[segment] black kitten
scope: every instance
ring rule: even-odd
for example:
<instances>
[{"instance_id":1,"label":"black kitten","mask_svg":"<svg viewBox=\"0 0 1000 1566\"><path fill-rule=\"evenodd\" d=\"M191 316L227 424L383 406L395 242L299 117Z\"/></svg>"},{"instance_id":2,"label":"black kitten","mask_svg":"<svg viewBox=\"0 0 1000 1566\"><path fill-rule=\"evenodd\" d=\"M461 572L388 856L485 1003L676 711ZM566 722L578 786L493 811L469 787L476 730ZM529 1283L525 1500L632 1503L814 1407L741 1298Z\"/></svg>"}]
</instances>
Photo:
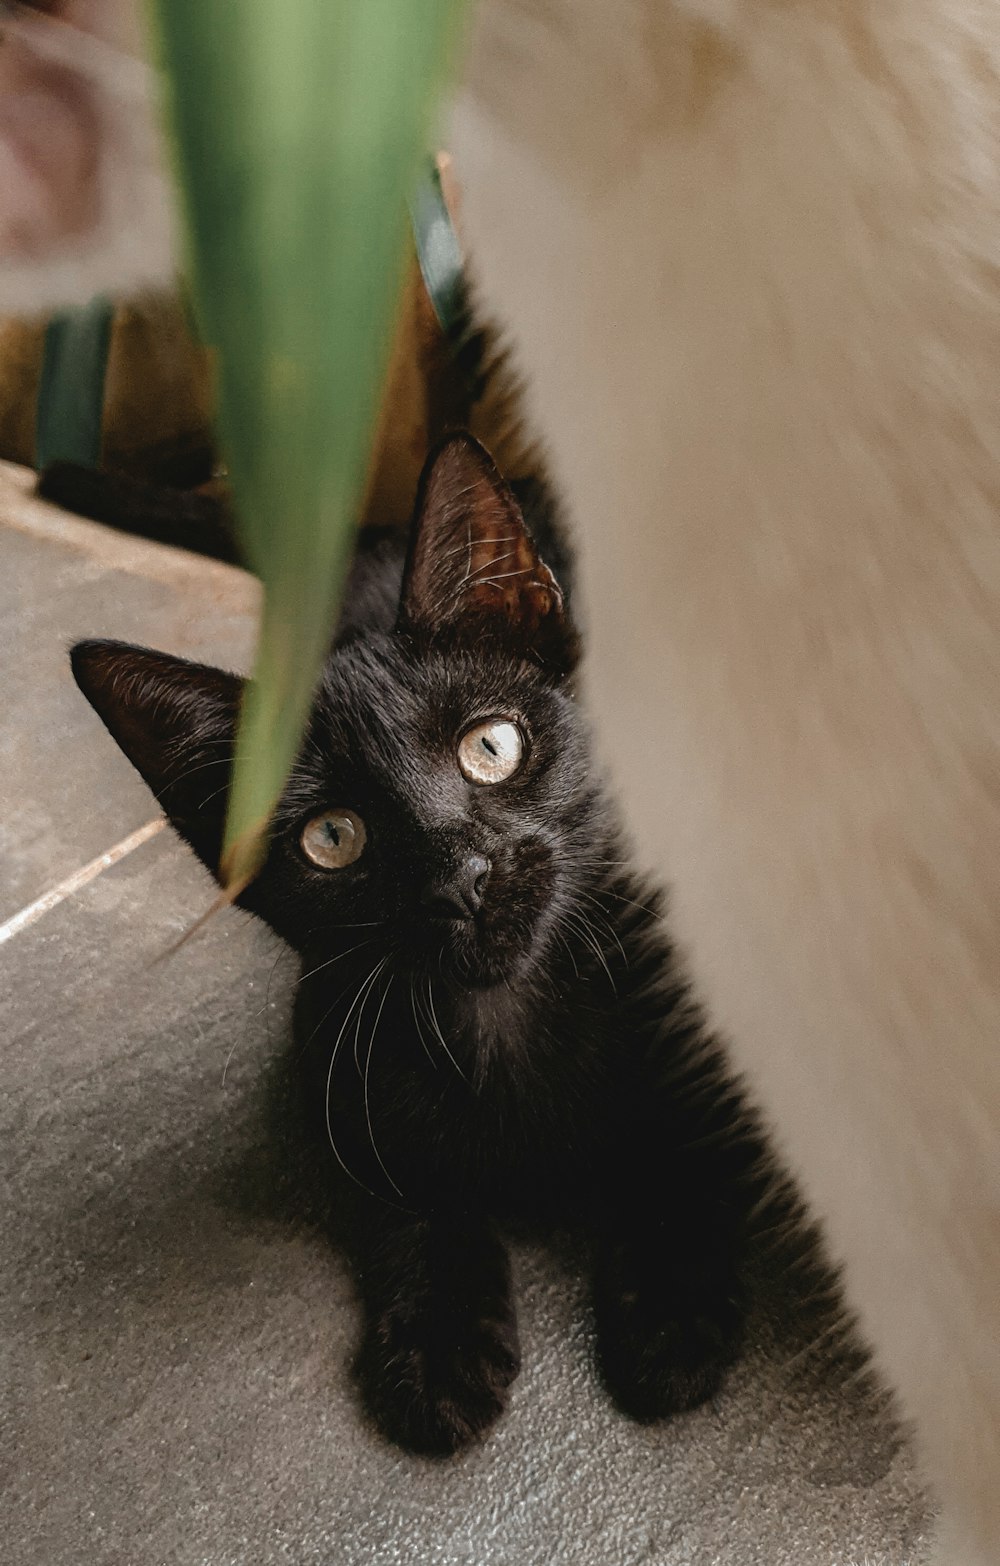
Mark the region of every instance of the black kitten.
<instances>
[{"instance_id":1,"label":"black kitten","mask_svg":"<svg viewBox=\"0 0 1000 1566\"><path fill-rule=\"evenodd\" d=\"M484 1433L500 1413L520 1362L508 1257L496 1225L528 1217L584 1224L594 1241L598 1357L617 1405L642 1420L693 1407L714 1393L742 1334L738 1266L755 1144L717 1047L707 1041L676 977L650 892L627 866L616 820L593 772L586 725L568 683L578 652L559 585L539 556L511 492L470 437L451 436L426 467L409 549L390 533L364 538L303 748L277 813L265 868L240 899L302 954L295 1027L353 1212L350 1247L365 1314L357 1371L367 1406L384 1434L415 1452L450 1453ZM77 682L208 868L217 866L241 680L216 670L113 642L82 642L72 653Z\"/></svg>"}]
</instances>

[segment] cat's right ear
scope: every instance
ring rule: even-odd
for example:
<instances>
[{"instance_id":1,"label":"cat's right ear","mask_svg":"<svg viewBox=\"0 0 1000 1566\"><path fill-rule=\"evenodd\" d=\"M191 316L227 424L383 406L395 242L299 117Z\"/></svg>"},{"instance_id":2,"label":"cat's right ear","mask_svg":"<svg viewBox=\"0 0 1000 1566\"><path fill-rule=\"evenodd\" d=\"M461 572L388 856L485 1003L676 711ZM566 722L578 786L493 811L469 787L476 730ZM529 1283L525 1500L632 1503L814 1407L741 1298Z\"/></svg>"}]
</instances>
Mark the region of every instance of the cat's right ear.
<instances>
[{"instance_id":1,"label":"cat's right ear","mask_svg":"<svg viewBox=\"0 0 1000 1566\"><path fill-rule=\"evenodd\" d=\"M567 616L560 586L540 557L515 497L484 448L466 432L453 432L429 455L421 479L402 590L398 626L404 631L433 636L453 634L478 644L499 640L518 655L536 662L558 679L572 671L579 657L577 638Z\"/></svg>"},{"instance_id":2,"label":"cat's right ear","mask_svg":"<svg viewBox=\"0 0 1000 1566\"><path fill-rule=\"evenodd\" d=\"M127 757L149 785L173 825L214 875L219 864L237 717L244 682L232 674L147 649L113 641L89 640L73 646L70 656L75 680Z\"/></svg>"}]
</instances>

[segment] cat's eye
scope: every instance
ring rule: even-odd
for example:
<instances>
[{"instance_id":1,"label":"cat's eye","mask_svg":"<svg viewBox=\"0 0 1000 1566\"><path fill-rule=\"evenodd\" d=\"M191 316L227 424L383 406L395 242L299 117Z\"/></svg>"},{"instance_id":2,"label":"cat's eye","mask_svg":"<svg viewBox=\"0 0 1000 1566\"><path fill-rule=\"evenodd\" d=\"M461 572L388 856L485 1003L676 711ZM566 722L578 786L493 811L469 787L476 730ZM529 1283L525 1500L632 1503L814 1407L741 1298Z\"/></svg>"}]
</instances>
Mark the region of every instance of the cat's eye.
<instances>
[{"instance_id":1,"label":"cat's eye","mask_svg":"<svg viewBox=\"0 0 1000 1566\"><path fill-rule=\"evenodd\" d=\"M348 809L327 810L309 820L302 831L300 839L302 850L312 863L325 870L341 869L357 860L365 847L366 833L364 824L358 815Z\"/></svg>"},{"instance_id":2,"label":"cat's eye","mask_svg":"<svg viewBox=\"0 0 1000 1566\"><path fill-rule=\"evenodd\" d=\"M471 782L479 784L495 784L510 778L522 763L525 747L523 735L517 724L505 719L495 718L477 724L468 730L459 741L457 754L459 766L464 776Z\"/></svg>"}]
</instances>

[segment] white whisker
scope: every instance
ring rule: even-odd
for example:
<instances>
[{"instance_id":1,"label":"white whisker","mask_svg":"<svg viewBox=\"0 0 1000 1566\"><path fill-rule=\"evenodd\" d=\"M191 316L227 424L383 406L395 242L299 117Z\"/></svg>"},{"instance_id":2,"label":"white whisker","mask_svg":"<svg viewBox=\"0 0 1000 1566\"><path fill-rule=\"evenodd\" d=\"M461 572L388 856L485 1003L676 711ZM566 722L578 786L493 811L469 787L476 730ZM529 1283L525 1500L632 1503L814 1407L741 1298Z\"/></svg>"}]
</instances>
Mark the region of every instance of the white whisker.
<instances>
[{"instance_id":1,"label":"white whisker","mask_svg":"<svg viewBox=\"0 0 1000 1566\"><path fill-rule=\"evenodd\" d=\"M438 1069L438 1063L431 1052L425 1037L417 1014L416 999L416 994L411 976L410 983L410 989L411 1007L418 1038L430 1063L436 1072Z\"/></svg>"},{"instance_id":2,"label":"white whisker","mask_svg":"<svg viewBox=\"0 0 1000 1566\"><path fill-rule=\"evenodd\" d=\"M436 1011L434 1007L432 991L432 982L428 976L427 983L427 996L433 1028L437 1038L441 1046L457 1073L467 1086L472 1086L450 1049L445 1039L436 1015Z\"/></svg>"},{"instance_id":3,"label":"white whisker","mask_svg":"<svg viewBox=\"0 0 1000 1566\"><path fill-rule=\"evenodd\" d=\"M334 1067L343 1037L357 1003L369 982L374 979L388 961L388 957L383 957L380 962L362 982L354 999L349 1007L332 1050L327 1074L325 1098L325 1115L328 1138L330 1145L340 1167L347 1176L374 1198L375 1194L348 1166L337 1148L333 1131L330 1104L330 1097Z\"/></svg>"},{"instance_id":4,"label":"white whisker","mask_svg":"<svg viewBox=\"0 0 1000 1566\"><path fill-rule=\"evenodd\" d=\"M607 913L603 908L598 898L582 891L577 894L593 904L598 910L603 924L618 948L626 968L630 965L619 937Z\"/></svg>"},{"instance_id":5,"label":"white whisker","mask_svg":"<svg viewBox=\"0 0 1000 1566\"><path fill-rule=\"evenodd\" d=\"M360 1078L362 1074L360 1060L360 1028L367 1002L377 979L377 973L368 984L366 990L365 995L358 1009L355 1025L354 1056L355 1068Z\"/></svg>"},{"instance_id":6,"label":"white whisker","mask_svg":"<svg viewBox=\"0 0 1000 1566\"><path fill-rule=\"evenodd\" d=\"M326 960L300 976L296 981L296 986L302 983L324 969L334 964L361 949L367 944L372 944L375 937L365 939L348 949Z\"/></svg>"},{"instance_id":7,"label":"white whisker","mask_svg":"<svg viewBox=\"0 0 1000 1566\"><path fill-rule=\"evenodd\" d=\"M617 987L603 951L595 934L580 910L564 914L564 921L574 930L592 952L604 970L615 994L617 995Z\"/></svg>"},{"instance_id":8,"label":"white whisker","mask_svg":"<svg viewBox=\"0 0 1000 1566\"><path fill-rule=\"evenodd\" d=\"M372 1031L364 1070L363 1093L366 1121L372 1150L381 1170L398 1195L403 1199L403 1192L389 1172L375 1142L369 1099L369 1075L377 1030L394 975L390 975L378 1009Z\"/></svg>"}]
</instances>

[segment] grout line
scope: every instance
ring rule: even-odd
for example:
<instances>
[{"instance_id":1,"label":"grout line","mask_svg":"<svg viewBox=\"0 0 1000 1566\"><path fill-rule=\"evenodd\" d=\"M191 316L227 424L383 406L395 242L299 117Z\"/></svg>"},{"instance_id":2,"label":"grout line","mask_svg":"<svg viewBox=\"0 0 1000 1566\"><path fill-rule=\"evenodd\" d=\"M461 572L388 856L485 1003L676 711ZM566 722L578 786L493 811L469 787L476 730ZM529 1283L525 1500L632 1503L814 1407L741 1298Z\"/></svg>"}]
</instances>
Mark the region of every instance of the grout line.
<instances>
[{"instance_id":1,"label":"grout line","mask_svg":"<svg viewBox=\"0 0 1000 1566\"><path fill-rule=\"evenodd\" d=\"M45 914L160 832L166 824L165 818L158 817L137 830L105 852L79 869L52 889L14 915L0 926L0 944L4 943L22 930L32 925Z\"/></svg>"},{"instance_id":2,"label":"grout line","mask_svg":"<svg viewBox=\"0 0 1000 1566\"><path fill-rule=\"evenodd\" d=\"M184 549L122 533L103 524L72 514L34 496L35 472L0 459L0 537L6 527L75 552L102 568L193 591L201 604L221 607L227 615L245 616L256 626L262 595L261 583L242 568L194 554ZM1 17L5 0L0 0Z\"/></svg>"}]
</instances>

